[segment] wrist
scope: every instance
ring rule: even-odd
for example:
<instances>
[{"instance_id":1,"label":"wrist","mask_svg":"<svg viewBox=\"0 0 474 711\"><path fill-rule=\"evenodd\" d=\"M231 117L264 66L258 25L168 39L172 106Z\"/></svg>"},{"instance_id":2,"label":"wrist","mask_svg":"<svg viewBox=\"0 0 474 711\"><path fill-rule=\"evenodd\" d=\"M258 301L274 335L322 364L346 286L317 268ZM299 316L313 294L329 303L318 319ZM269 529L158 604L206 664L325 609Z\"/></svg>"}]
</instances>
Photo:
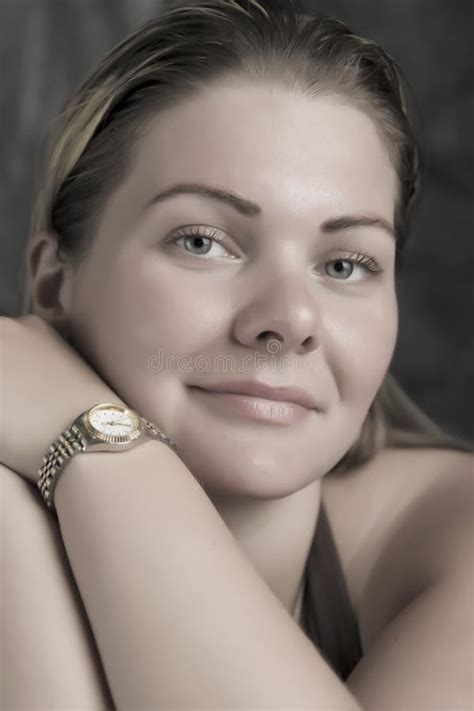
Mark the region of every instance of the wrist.
<instances>
[{"instance_id":1,"label":"wrist","mask_svg":"<svg viewBox=\"0 0 474 711\"><path fill-rule=\"evenodd\" d=\"M96 382L91 381L80 383L76 381L62 398L55 397L54 408L49 409L45 406L45 415L33 430L28 433L28 447L15 453L18 459L19 472L35 484L38 482L39 470L43 462L43 458L50 446L62 432L70 426L77 416L97 403L106 402L127 405L109 387L100 381ZM71 461L78 457L74 456Z\"/></svg>"},{"instance_id":2,"label":"wrist","mask_svg":"<svg viewBox=\"0 0 474 711\"><path fill-rule=\"evenodd\" d=\"M49 510L54 512L56 486L68 464L79 456L84 460L84 454L109 452L119 454L132 450L146 443L150 440L165 444L177 453L176 443L171 439L155 424L149 421L131 408L117 403L101 402L93 405L77 415L73 422L58 436L48 449L41 466L37 485ZM99 458L99 462L105 464L104 459Z\"/></svg>"},{"instance_id":3,"label":"wrist","mask_svg":"<svg viewBox=\"0 0 474 711\"><path fill-rule=\"evenodd\" d=\"M87 517L90 507L99 506L101 511L105 501L129 498L136 487L144 487L146 479L155 478L165 469L185 467L178 456L164 443L151 439L142 442L139 446L120 452L95 451L80 452L69 460L60 475L55 488L54 501L59 520L64 511L69 512L76 507Z\"/></svg>"},{"instance_id":4,"label":"wrist","mask_svg":"<svg viewBox=\"0 0 474 711\"><path fill-rule=\"evenodd\" d=\"M0 457L3 464L33 484L38 481L38 471L49 445L73 422L77 415L97 402L105 401L123 403L95 370L70 343L66 342L50 324L35 316L29 315L18 320L4 318L0 324L0 349L2 353L2 364L5 375L1 382L0 435Z\"/></svg>"}]
</instances>

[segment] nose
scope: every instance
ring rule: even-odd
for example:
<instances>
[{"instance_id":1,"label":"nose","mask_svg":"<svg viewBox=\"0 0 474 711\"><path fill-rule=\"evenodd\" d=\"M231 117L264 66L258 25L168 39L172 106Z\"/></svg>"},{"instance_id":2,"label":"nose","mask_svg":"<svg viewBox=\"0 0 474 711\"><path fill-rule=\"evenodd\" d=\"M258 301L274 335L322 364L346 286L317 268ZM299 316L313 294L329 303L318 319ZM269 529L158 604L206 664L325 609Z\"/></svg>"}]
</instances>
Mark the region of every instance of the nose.
<instances>
[{"instance_id":1,"label":"nose","mask_svg":"<svg viewBox=\"0 0 474 711\"><path fill-rule=\"evenodd\" d=\"M257 296L240 309L234 321L234 336L239 343L271 355L294 353L300 355L309 354L318 347L318 332L319 314L315 302L314 293L302 279L300 270L298 275L288 275L271 280L271 284L260 288Z\"/></svg>"}]
</instances>

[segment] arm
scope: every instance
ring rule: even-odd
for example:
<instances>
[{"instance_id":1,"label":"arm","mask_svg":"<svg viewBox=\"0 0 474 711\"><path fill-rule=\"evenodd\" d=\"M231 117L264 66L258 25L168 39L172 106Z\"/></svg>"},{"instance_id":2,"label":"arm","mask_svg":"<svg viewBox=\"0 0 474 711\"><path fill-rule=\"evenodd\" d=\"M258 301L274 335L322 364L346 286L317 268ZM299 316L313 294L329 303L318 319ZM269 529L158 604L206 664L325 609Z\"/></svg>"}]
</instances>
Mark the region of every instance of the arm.
<instances>
[{"instance_id":1,"label":"arm","mask_svg":"<svg viewBox=\"0 0 474 711\"><path fill-rule=\"evenodd\" d=\"M430 476L431 484L422 498L405 511L390 542L372 576L368 604L373 604L379 590L383 590L392 581L397 588L403 580L402 600L393 611L390 621L370 645L366 654L346 681L348 687L357 697L367 711L409 711L413 709L465 711L474 709L474 516L474 471L472 454L453 452L439 472L435 465Z\"/></svg>"},{"instance_id":2,"label":"arm","mask_svg":"<svg viewBox=\"0 0 474 711\"><path fill-rule=\"evenodd\" d=\"M70 565L87 613L112 695L120 709L145 708L257 708L322 707L343 711L358 711L360 707L250 564L202 489L180 458L164 445L152 440L135 449L119 453L92 452L74 457L60 478L55 494L60 527ZM0 319L0 347L9 377L1 383L5 413L1 427L0 456L6 466L34 483L46 447L81 411L100 401L121 402L106 384L52 328L37 317L29 316L16 320ZM28 432L28 448L23 445Z\"/></svg>"},{"instance_id":3,"label":"arm","mask_svg":"<svg viewBox=\"0 0 474 711\"><path fill-rule=\"evenodd\" d=\"M417 709L429 711L471 711L474 707L473 671L474 667L474 636L472 607L474 594L471 572L434 583L418 595L387 625L347 680L348 687L357 697L367 711L411 711Z\"/></svg>"},{"instance_id":4,"label":"arm","mask_svg":"<svg viewBox=\"0 0 474 711\"><path fill-rule=\"evenodd\" d=\"M87 617L64 554L57 522L42 506L38 492L14 472L0 464L1 508L0 516L1 536L1 631L0 708L10 711L61 711L74 708L83 711L95 711L114 708Z\"/></svg>"},{"instance_id":5,"label":"arm","mask_svg":"<svg viewBox=\"0 0 474 711\"><path fill-rule=\"evenodd\" d=\"M56 491L56 504L64 543L94 634L117 709L279 709L302 708L360 711L361 706L333 672L252 567L206 495L179 457L163 444L153 441L123 453L91 453L74 457L60 477Z\"/></svg>"}]
</instances>

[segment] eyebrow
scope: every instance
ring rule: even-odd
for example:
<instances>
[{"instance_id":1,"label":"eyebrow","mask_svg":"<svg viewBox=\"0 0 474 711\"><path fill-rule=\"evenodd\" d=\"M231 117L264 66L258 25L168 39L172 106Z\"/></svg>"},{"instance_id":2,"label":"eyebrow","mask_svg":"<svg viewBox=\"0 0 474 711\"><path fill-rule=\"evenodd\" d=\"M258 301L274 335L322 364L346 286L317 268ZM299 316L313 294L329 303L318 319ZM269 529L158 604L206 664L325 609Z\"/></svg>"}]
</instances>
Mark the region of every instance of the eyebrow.
<instances>
[{"instance_id":1,"label":"eyebrow","mask_svg":"<svg viewBox=\"0 0 474 711\"><path fill-rule=\"evenodd\" d=\"M201 184L187 183L179 183L155 195L145 206L145 210L154 205L179 194L196 194L211 199L220 201L232 207L244 216L253 217L260 215L263 211L258 204L225 190ZM348 228L367 226L374 226L382 229L392 237L396 239L396 234L393 226L385 219L381 217L362 214L360 215L342 215L325 220L320 227L322 233L333 233Z\"/></svg>"}]
</instances>

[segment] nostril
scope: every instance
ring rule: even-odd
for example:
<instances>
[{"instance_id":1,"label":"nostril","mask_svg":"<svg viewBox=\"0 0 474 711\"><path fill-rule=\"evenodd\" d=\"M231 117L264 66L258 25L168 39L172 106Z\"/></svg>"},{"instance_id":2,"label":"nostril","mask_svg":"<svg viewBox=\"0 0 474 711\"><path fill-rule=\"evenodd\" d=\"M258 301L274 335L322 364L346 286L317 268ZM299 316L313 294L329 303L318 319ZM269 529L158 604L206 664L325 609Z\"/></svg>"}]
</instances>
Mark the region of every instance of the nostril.
<instances>
[{"instance_id":1,"label":"nostril","mask_svg":"<svg viewBox=\"0 0 474 711\"><path fill-rule=\"evenodd\" d=\"M267 340L267 338L271 338L279 340L282 343L283 339L280 335L275 332L271 331L265 331L258 335L258 341Z\"/></svg>"}]
</instances>

